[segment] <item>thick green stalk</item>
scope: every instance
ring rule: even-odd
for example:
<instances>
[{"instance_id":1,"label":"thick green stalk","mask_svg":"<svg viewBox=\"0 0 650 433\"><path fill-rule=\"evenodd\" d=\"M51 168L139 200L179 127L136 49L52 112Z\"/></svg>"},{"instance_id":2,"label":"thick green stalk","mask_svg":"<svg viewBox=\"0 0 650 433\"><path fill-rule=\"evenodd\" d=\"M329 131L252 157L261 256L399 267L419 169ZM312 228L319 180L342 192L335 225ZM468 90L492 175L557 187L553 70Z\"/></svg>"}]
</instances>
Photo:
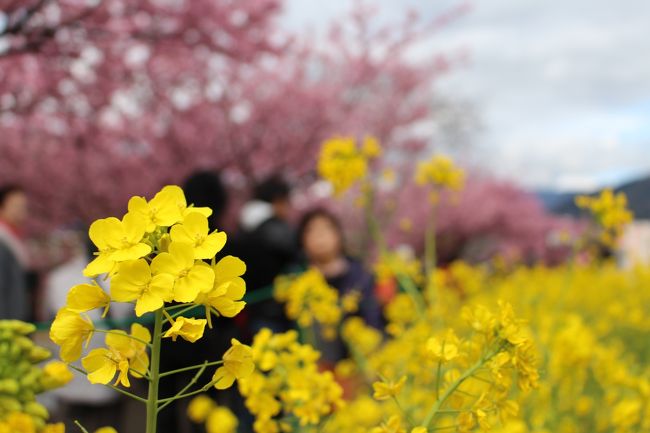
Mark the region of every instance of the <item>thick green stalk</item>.
<instances>
[{"instance_id":1,"label":"thick green stalk","mask_svg":"<svg viewBox=\"0 0 650 433\"><path fill-rule=\"evenodd\" d=\"M153 341L151 353L150 370L150 378L147 403L146 433L156 433L156 428L158 409L158 392L160 376L159 373L161 341L162 335L163 313L161 309L155 311L155 318L153 334Z\"/></svg>"}]
</instances>

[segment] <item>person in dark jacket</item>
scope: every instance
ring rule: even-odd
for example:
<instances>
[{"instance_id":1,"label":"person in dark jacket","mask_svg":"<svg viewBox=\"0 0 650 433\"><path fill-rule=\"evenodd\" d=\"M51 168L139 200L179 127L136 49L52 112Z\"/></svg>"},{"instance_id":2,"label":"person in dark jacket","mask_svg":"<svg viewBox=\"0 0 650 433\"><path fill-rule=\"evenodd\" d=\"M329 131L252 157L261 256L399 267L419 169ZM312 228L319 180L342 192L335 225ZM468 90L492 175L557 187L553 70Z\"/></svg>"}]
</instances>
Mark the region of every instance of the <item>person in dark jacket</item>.
<instances>
[{"instance_id":1,"label":"person in dark jacket","mask_svg":"<svg viewBox=\"0 0 650 433\"><path fill-rule=\"evenodd\" d=\"M381 330L382 322L382 315L380 306L375 295L375 283L373 275L367 271L361 262L348 256L345 251L344 233L340 222L334 214L323 208L316 208L304 214L299 224L298 237L307 266L315 267L321 272L330 286L338 290L339 298L356 292L359 298L358 309L355 315L362 317L367 324ZM319 337L317 332L317 348L321 351L322 359L326 364L333 364L347 356L347 351L343 342L339 339L328 341Z\"/></svg>"},{"instance_id":2,"label":"person in dark jacket","mask_svg":"<svg viewBox=\"0 0 650 433\"><path fill-rule=\"evenodd\" d=\"M291 210L289 185L279 176L273 176L258 184L254 189L253 199L244 205L240 214L240 227L232 246L232 254L243 260L247 267L246 276L247 292L263 300L248 303L243 312L248 321L249 339L262 328L266 327L276 332L283 332L291 328L291 324L284 314L283 307L272 298L272 288L275 278L284 272L295 261L298 249L294 230L288 221Z\"/></svg>"},{"instance_id":3,"label":"person in dark jacket","mask_svg":"<svg viewBox=\"0 0 650 433\"><path fill-rule=\"evenodd\" d=\"M11 185L0 188L0 320L7 319L29 320L31 316L27 274L29 262L28 254L23 241L22 228L27 217L27 197L25 193L20 187Z\"/></svg>"},{"instance_id":4,"label":"person in dark jacket","mask_svg":"<svg viewBox=\"0 0 650 433\"><path fill-rule=\"evenodd\" d=\"M239 331L232 318L212 318L213 329L205 329L204 336L193 344L180 338L174 342L169 339L163 339L162 344L163 355L160 367L162 372L174 370L200 364L207 360L212 361L220 359L230 346L231 338L239 338ZM188 176L182 187L188 203L198 207L209 207L214 211L208 220L210 230L223 229L222 221L228 205L228 193L218 172L210 171L198 171ZM186 413L188 400L182 400L172 403L159 413L158 432L165 433L200 432L204 429L198 425L191 425ZM192 380L197 370L193 370L164 377L160 383L160 394L164 397L173 396ZM238 413L242 410L243 404L235 387L217 393L213 388L207 393L221 405L226 406ZM197 385L203 385L211 380L214 369L208 369L197 381ZM191 317L199 317L204 313L201 308L191 312ZM223 256L223 251L217 255L217 260Z\"/></svg>"}]
</instances>

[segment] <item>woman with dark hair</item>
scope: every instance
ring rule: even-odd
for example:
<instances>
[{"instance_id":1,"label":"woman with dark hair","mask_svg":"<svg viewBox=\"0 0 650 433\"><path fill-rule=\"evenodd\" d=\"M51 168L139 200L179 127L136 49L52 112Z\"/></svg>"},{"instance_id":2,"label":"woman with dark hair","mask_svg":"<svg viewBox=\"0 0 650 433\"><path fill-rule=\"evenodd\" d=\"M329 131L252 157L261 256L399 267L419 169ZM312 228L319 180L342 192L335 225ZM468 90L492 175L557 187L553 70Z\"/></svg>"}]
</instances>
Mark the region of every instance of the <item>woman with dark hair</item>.
<instances>
[{"instance_id":1,"label":"woman with dark hair","mask_svg":"<svg viewBox=\"0 0 650 433\"><path fill-rule=\"evenodd\" d=\"M351 294L357 291L359 299L357 315L363 318L368 325L380 329L382 324L381 310L374 293L375 282L373 276L366 270L361 262L352 258L345 253L344 233L340 222L334 214L323 208L316 208L304 214L299 224L298 237L307 266L313 266L321 272L330 286L338 290L340 296ZM334 363L345 357L347 352L342 341L336 340L331 342L319 339L317 343L323 359L326 363Z\"/></svg>"}]
</instances>

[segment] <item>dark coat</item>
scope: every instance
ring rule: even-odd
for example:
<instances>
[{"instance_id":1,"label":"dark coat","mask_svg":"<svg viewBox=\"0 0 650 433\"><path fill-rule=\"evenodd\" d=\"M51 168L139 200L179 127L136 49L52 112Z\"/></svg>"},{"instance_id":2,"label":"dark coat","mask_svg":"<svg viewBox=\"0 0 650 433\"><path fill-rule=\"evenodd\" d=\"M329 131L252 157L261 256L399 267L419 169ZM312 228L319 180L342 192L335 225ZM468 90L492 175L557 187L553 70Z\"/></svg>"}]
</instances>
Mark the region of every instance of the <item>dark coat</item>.
<instances>
[{"instance_id":1,"label":"dark coat","mask_svg":"<svg viewBox=\"0 0 650 433\"><path fill-rule=\"evenodd\" d=\"M0 240L0 320L8 319L29 320L29 304L28 297L27 276L26 271L10 248Z\"/></svg>"},{"instance_id":2,"label":"dark coat","mask_svg":"<svg viewBox=\"0 0 650 433\"><path fill-rule=\"evenodd\" d=\"M293 228L282 219L272 216L250 231L240 230L232 243L228 253L240 258L246 263L246 272L244 276L247 288L247 293L253 294L262 290L267 291L272 297L272 289L275 278L285 272L294 261L298 250ZM256 332L260 326L269 326L275 331L283 331L289 329L290 323L284 313L283 306L271 298L258 302L251 303L244 308L244 313L252 324L251 332Z\"/></svg>"}]
</instances>

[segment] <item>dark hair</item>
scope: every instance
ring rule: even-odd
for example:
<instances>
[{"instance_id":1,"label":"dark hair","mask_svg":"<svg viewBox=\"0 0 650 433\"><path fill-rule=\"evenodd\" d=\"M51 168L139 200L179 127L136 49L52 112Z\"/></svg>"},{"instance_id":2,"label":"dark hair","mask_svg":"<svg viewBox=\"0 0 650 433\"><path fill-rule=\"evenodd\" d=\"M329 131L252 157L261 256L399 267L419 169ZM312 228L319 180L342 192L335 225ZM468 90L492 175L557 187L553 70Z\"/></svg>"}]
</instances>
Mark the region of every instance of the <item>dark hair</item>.
<instances>
[{"instance_id":1,"label":"dark hair","mask_svg":"<svg viewBox=\"0 0 650 433\"><path fill-rule=\"evenodd\" d=\"M309 225L314 220L320 218L328 220L333 226L339 237L343 254L345 254L345 238L343 228L340 219L333 213L327 209L322 207L318 207L310 210L303 214L299 222L297 232L299 245L302 249L304 246L304 236Z\"/></svg>"},{"instance_id":2,"label":"dark hair","mask_svg":"<svg viewBox=\"0 0 650 433\"><path fill-rule=\"evenodd\" d=\"M256 185L253 191L253 198L269 203L272 203L277 200L287 199L290 194L290 186L280 175L272 175Z\"/></svg>"},{"instance_id":3,"label":"dark hair","mask_svg":"<svg viewBox=\"0 0 650 433\"><path fill-rule=\"evenodd\" d=\"M215 223L224 215L228 201L228 192L224 186L219 173L214 171L197 171L190 175L185 181L183 187L188 204L192 204L198 207L210 207L213 211L211 218L211 223Z\"/></svg>"},{"instance_id":4,"label":"dark hair","mask_svg":"<svg viewBox=\"0 0 650 433\"><path fill-rule=\"evenodd\" d=\"M20 186L15 184L7 184L9 185L4 185L0 187L0 207L4 206L5 202L10 195L14 193L23 193L24 189Z\"/></svg>"}]
</instances>

